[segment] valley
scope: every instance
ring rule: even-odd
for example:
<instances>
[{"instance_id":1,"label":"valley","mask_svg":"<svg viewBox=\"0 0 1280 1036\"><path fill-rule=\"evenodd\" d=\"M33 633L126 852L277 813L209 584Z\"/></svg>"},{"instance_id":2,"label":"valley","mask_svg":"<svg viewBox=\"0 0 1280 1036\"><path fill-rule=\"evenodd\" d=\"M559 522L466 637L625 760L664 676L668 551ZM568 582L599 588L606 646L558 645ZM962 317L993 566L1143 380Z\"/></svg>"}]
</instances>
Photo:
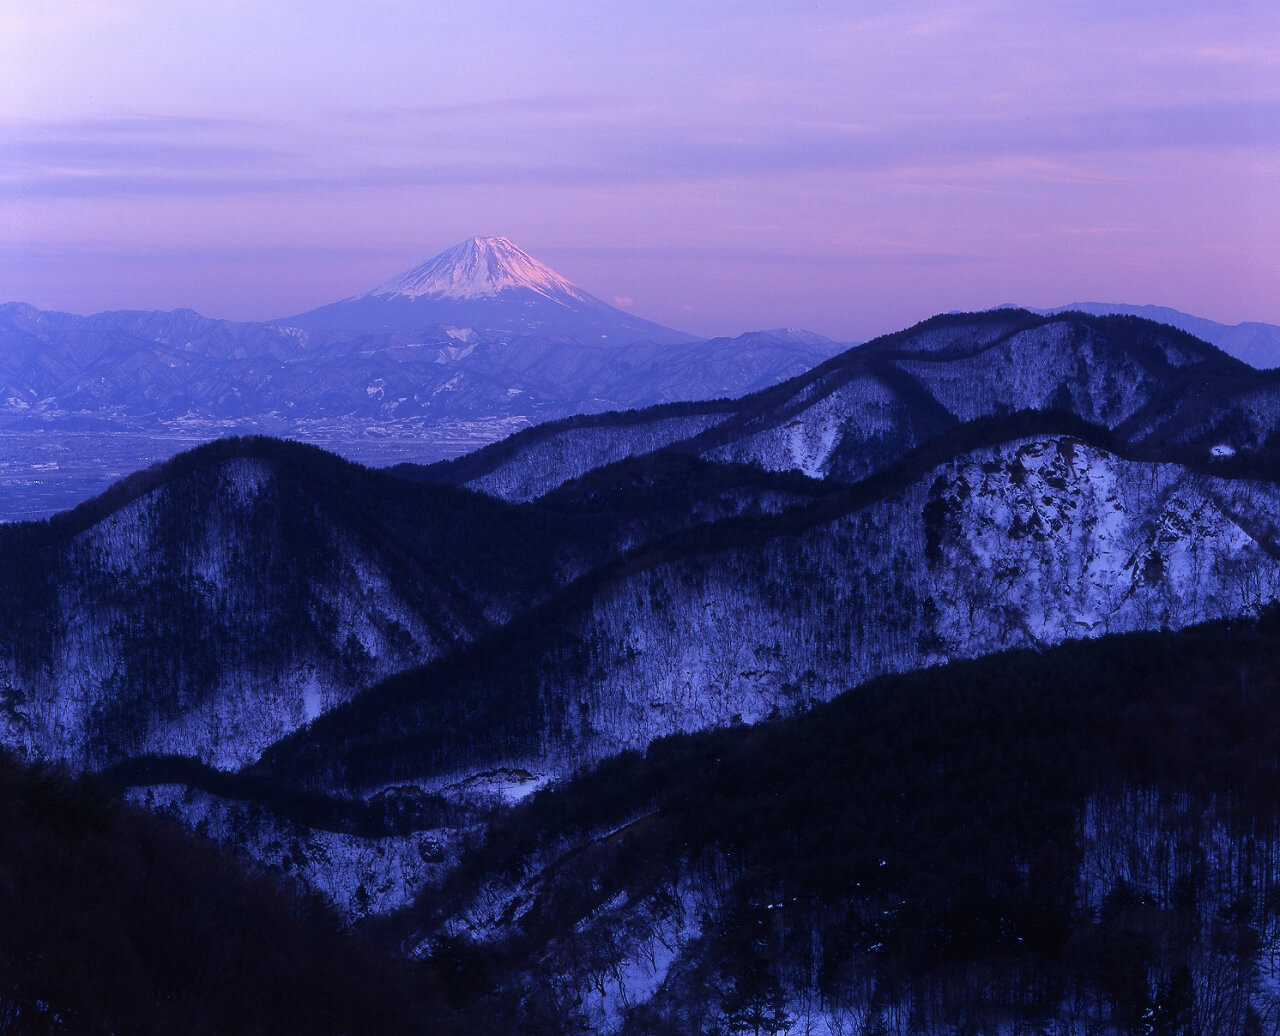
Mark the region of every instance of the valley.
<instances>
[{"instance_id":1,"label":"valley","mask_svg":"<svg viewBox=\"0 0 1280 1036\"><path fill-rule=\"evenodd\" d=\"M188 422L173 431L119 428L71 431L55 421L38 428L0 428L0 523L46 518L95 497L126 476L200 445L230 435L263 433L263 421ZM526 425L524 418L512 417L427 424L420 422L370 424L366 421L318 421L287 429L291 438L317 446L372 468L402 463L427 464L469 453Z\"/></svg>"}]
</instances>

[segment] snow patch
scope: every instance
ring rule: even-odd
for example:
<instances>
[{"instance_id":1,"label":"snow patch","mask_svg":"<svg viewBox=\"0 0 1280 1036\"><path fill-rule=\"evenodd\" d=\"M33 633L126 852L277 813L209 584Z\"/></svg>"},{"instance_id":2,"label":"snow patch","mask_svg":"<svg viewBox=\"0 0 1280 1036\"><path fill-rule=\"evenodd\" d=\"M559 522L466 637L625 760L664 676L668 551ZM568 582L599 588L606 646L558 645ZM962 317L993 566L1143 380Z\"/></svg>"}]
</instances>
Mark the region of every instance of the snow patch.
<instances>
[{"instance_id":1,"label":"snow patch","mask_svg":"<svg viewBox=\"0 0 1280 1036\"><path fill-rule=\"evenodd\" d=\"M518 289L524 289L562 305L593 304L591 297L504 237L476 237L450 248L422 264L393 278L369 292L363 297L415 299L419 298L456 299L489 298Z\"/></svg>"}]
</instances>

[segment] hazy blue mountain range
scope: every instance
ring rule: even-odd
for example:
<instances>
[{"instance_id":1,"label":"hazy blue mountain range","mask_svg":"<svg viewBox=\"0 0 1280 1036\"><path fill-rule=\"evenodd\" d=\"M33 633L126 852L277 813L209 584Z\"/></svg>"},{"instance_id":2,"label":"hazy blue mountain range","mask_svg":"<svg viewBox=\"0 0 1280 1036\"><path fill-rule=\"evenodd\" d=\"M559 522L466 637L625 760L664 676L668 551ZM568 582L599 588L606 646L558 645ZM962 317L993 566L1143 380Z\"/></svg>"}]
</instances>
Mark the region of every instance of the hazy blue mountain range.
<instances>
[{"instance_id":1,"label":"hazy blue mountain range","mask_svg":"<svg viewBox=\"0 0 1280 1036\"><path fill-rule=\"evenodd\" d=\"M1280 366L1280 326L1259 322L1244 322L1228 325L1185 313L1169 307L1115 303L1079 302L1049 310L1033 310L1042 313L1054 313L1076 311L1099 315L1128 314L1167 324L1189 332L1258 369L1268 369Z\"/></svg>"},{"instance_id":2,"label":"hazy blue mountain range","mask_svg":"<svg viewBox=\"0 0 1280 1036\"><path fill-rule=\"evenodd\" d=\"M474 238L360 296L281 321L249 324L208 318L192 311L103 313L82 317L11 303L0 306L0 481L8 490L0 518L38 516L73 504L106 487L110 479L196 443L232 433L267 433L312 442L369 464L433 460L469 451L523 426L574 414L626 409L664 402L741 395L791 378L843 348L818 334L780 329L704 341L621 312L576 287L503 238Z\"/></svg>"},{"instance_id":3,"label":"hazy blue mountain range","mask_svg":"<svg viewBox=\"0 0 1280 1036\"><path fill-rule=\"evenodd\" d=\"M423 327L415 333L342 334L212 320L190 311L105 313L83 318L12 304L0 307L4 398L0 427L61 425L173 431L239 429L305 433L309 425L349 424L354 439L373 422L385 428L453 421L538 421L567 415L684 399L738 394L777 382L832 354L840 346L820 336L781 329L675 345L636 341L622 345L586 344L504 333L497 337L470 327Z\"/></svg>"}]
</instances>

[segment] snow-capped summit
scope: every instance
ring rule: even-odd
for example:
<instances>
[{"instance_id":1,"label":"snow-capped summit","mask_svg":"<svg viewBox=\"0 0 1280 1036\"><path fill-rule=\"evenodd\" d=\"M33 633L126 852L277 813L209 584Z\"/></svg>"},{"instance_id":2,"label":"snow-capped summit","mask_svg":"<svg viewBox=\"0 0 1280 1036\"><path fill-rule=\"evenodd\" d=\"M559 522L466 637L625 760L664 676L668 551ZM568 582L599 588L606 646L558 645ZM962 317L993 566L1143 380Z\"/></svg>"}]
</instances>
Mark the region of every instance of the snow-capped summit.
<instances>
[{"instance_id":1,"label":"snow-capped summit","mask_svg":"<svg viewBox=\"0 0 1280 1036\"><path fill-rule=\"evenodd\" d=\"M389 280L361 297L417 299L421 297L471 299L493 297L514 289L527 289L562 305L591 304L599 302L526 252L507 238L499 237L475 237L460 243L417 266Z\"/></svg>"},{"instance_id":2,"label":"snow-capped summit","mask_svg":"<svg viewBox=\"0 0 1280 1036\"><path fill-rule=\"evenodd\" d=\"M614 346L640 341L668 344L693 341L695 337L649 322L613 307L570 282L505 237L474 237L462 242L366 292L275 323L313 330L350 331L415 331L435 324L468 327L495 334Z\"/></svg>"}]
</instances>

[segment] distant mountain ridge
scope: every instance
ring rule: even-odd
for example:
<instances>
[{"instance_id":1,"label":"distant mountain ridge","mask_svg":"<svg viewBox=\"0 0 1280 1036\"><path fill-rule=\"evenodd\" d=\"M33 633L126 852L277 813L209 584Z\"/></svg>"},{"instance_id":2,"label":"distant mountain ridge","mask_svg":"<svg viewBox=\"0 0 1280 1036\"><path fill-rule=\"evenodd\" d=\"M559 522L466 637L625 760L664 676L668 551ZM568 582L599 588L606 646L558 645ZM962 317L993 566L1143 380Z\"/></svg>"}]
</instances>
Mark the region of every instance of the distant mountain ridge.
<instances>
[{"instance_id":1,"label":"distant mountain ridge","mask_svg":"<svg viewBox=\"0 0 1280 1036\"><path fill-rule=\"evenodd\" d=\"M529 334L481 333L473 328L439 324L412 332L328 332L212 319L189 310L104 312L87 317L42 310L20 303L0 304L0 428L98 420L122 428L209 430L210 437L240 429L306 437L306 422L351 422L354 436L375 420L390 431L398 422L497 421L519 418L531 423L576 413L628 408L670 401L738 395L787 379L838 351L841 345L812 333L781 330L673 344L634 342L629 345L559 342ZM498 426L495 436L511 430L508 424Z\"/></svg>"},{"instance_id":2,"label":"distant mountain ridge","mask_svg":"<svg viewBox=\"0 0 1280 1036\"><path fill-rule=\"evenodd\" d=\"M1192 335L1133 317L1046 316L1011 308L972 314L943 314L837 355L791 381L721 405L693 404L544 424L460 458L427 469L426 475L518 501L537 498L591 467L665 447L716 462L749 464L773 471L797 470L811 477L847 482L861 479L958 423L1025 410L1062 409L1121 434L1126 441L1189 449L1205 456L1215 444L1246 452L1259 449L1276 430L1280 415L1280 374L1256 371Z\"/></svg>"},{"instance_id":3,"label":"distant mountain ridge","mask_svg":"<svg viewBox=\"0 0 1280 1036\"><path fill-rule=\"evenodd\" d=\"M1163 306L1089 302L1079 302L1050 309L1027 308L1036 313L1053 314L1074 311L1098 315L1132 315L1176 327L1217 346L1229 354L1259 369L1280 368L1280 326L1261 322L1244 322L1228 325Z\"/></svg>"}]
</instances>

